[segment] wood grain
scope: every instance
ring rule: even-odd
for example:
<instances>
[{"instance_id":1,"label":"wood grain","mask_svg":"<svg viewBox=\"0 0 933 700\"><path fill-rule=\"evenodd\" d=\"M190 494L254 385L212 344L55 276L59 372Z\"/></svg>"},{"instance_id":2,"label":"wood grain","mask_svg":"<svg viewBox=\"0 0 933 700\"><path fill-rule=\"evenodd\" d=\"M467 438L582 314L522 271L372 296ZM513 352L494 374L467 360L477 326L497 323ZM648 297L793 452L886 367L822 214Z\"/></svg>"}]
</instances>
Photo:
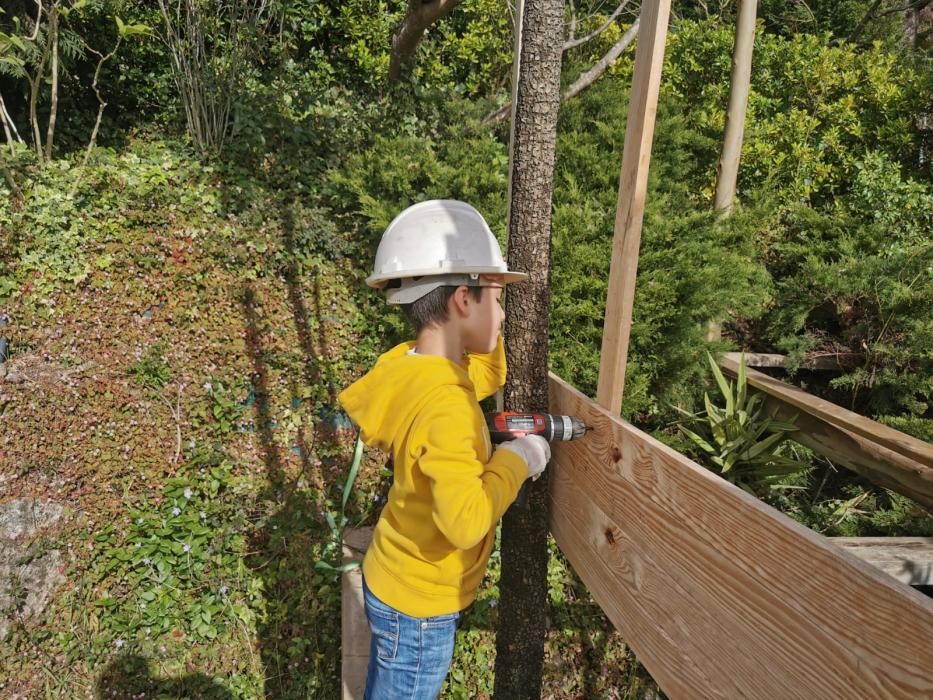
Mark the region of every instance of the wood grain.
<instances>
[{"instance_id":1,"label":"wood grain","mask_svg":"<svg viewBox=\"0 0 933 700\"><path fill-rule=\"evenodd\" d=\"M827 422L820 418L806 413L776 397L765 394L766 411L778 420L793 421L801 430L788 434L790 438L829 458L834 463L844 466L880 486L909 497L928 509L933 510L933 484L927 479L931 471L908 458L868 439Z\"/></svg>"},{"instance_id":2,"label":"wood grain","mask_svg":"<svg viewBox=\"0 0 933 700\"><path fill-rule=\"evenodd\" d=\"M673 698L916 698L933 696L933 602L848 553L616 417L552 374L550 385L552 412L578 416L594 428L584 439L555 446L551 467L552 531L560 547L601 606L666 693Z\"/></svg>"},{"instance_id":3,"label":"wood grain","mask_svg":"<svg viewBox=\"0 0 933 700\"><path fill-rule=\"evenodd\" d=\"M864 353L828 353L826 354L813 354L806 356L800 366L805 369L812 370L842 370L864 363ZM722 356L738 364L743 356L747 367L785 368L787 364L787 357L781 354L769 353L750 353L728 352Z\"/></svg>"},{"instance_id":4,"label":"wood grain","mask_svg":"<svg viewBox=\"0 0 933 700\"><path fill-rule=\"evenodd\" d=\"M660 80L670 11L670 0L646 0L641 4L639 34L629 104L617 202L597 393L599 403L618 415L621 409L641 234Z\"/></svg>"}]
</instances>

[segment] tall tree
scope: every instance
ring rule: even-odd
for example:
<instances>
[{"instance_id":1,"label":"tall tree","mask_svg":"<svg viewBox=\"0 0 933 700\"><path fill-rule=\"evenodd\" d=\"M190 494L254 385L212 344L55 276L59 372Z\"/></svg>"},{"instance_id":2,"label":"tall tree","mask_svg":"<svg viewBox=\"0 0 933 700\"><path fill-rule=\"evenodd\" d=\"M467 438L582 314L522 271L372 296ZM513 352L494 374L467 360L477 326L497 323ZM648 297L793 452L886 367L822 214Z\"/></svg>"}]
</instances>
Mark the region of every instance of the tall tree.
<instances>
[{"instance_id":1,"label":"tall tree","mask_svg":"<svg viewBox=\"0 0 933 700\"><path fill-rule=\"evenodd\" d=\"M529 281L509 288L505 331L509 376L504 395L506 408L544 411L548 410L548 347L550 296L551 207L563 37L563 0L527 0L517 6L518 59L511 147L508 261L510 268L529 272ZM547 500L545 475L532 487L528 510L512 510L504 519L502 533L502 563L495 686L496 698L539 698L547 606Z\"/></svg>"}]
</instances>

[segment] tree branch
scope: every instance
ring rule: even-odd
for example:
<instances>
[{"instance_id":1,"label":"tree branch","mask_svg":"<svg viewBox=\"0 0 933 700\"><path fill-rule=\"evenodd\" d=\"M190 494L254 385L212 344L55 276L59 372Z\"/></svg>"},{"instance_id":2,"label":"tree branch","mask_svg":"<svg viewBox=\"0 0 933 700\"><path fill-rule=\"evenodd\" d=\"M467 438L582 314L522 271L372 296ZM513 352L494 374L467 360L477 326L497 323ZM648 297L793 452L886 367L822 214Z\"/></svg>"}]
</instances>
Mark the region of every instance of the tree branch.
<instances>
[{"instance_id":1,"label":"tree branch","mask_svg":"<svg viewBox=\"0 0 933 700\"><path fill-rule=\"evenodd\" d=\"M628 47L637 35L641 18L637 18L633 24L594 66L579 76L577 80L564 92L561 98L562 102L571 99L591 85L611 67L624 50ZM488 126L499 123L507 119L511 111L511 101L501 108L483 118L481 124Z\"/></svg>"},{"instance_id":2,"label":"tree branch","mask_svg":"<svg viewBox=\"0 0 933 700\"><path fill-rule=\"evenodd\" d=\"M873 19L879 19L888 15L895 14L922 7L929 4L929 0L914 0L905 5L893 8L890 8L877 14Z\"/></svg>"},{"instance_id":3,"label":"tree branch","mask_svg":"<svg viewBox=\"0 0 933 700\"><path fill-rule=\"evenodd\" d=\"M5 105L2 93L0 93L0 120L3 124L4 132L12 153L14 152L14 139L20 143L24 143Z\"/></svg>"},{"instance_id":4,"label":"tree branch","mask_svg":"<svg viewBox=\"0 0 933 700\"><path fill-rule=\"evenodd\" d=\"M51 91L50 110L45 143L45 160L51 160L59 97L59 42L60 36L58 7L53 5L49 12L49 32L52 51L51 62Z\"/></svg>"},{"instance_id":5,"label":"tree branch","mask_svg":"<svg viewBox=\"0 0 933 700\"><path fill-rule=\"evenodd\" d=\"M33 35L27 39L30 41L34 41L37 39L39 31L43 8L41 0L35 0L37 7L37 14L34 27Z\"/></svg>"},{"instance_id":6,"label":"tree branch","mask_svg":"<svg viewBox=\"0 0 933 700\"><path fill-rule=\"evenodd\" d=\"M570 11L570 18L567 42L571 42L575 40L576 36L577 16L573 0L568 0Z\"/></svg>"},{"instance_id":7,"label":"tree branch","mask_svg":"<svg viewBox=\"0 0 933 700\"><path fill-rule=\"evenodd\" d=\"M598 29L586 36L578 39L574 38L576 16L574 16L571 26L571 34L567 41L563 46L564 51L574 48L587 42L599 35L612 24L627 4L629 0L622 0L610 16Z\"/></svg>"},{"instance_id":8,"label":"tree branch","mask_svg":"<svg viewBox=\"0 0 933 700\"><path fill-rule=\"evenodd\" d=\"M871 19L876 10L881 4L882 0L875 0L865 13L860 21L845 40L846 41L852 43L860 35Z\"/></svg>"},{"instance_id":9,"label":"tree branch","mask_svg":"<svg viewBox=\"0 0 933 700\"><path fill-rule=\"evenodd\" d=\"M390 81L394 82L399 79L402 65L413 55L425 32L433 23L447 16L462 0L410 0L408 12L402 22L393 33L389 72L388 76Z\"/></svg>"},{"instance_id":10,"label":"tree branch","mask_svg":"<svg viewBox=\"0 0 933 700\"><path fill-rule=\"evenodd\" d=\"M16 181L13 173L0 150L0 170L13 194L13 201L18 206L24 202L24 197L21 189Z\"/></svg>"},{"instance_id":11,"label":"tree branch","mask_svg":"<svg viewBox=\"0 0 933 700\"><path fill-rule=\"evenodd\" d=\"M68 199L73 198L76 193L81 180L86 170L91 153L95 146L104 111L107 105L99 90L99 78L103 65L115 55L122 41L122 37L118 37L116 44L111 52L104 55L89 46L85 47L100 58L99 59L92 82L92 88L99 102L99 107L95 124L78 173L69 191Z\"/></svg>"},{"instance_id":12,"label":"tree branch","mask_svg":"<svg viewBox=\"0 0 933 700\"><path fill-rule=\"evenodd\" d=\"M632 43L638 32L640 21L640 17L633 24L594 66L584 73L563 93L562 100L569 100L577 95L597 80L608 68L612 66L622 52Z\"/></svg>"}]
</instances>

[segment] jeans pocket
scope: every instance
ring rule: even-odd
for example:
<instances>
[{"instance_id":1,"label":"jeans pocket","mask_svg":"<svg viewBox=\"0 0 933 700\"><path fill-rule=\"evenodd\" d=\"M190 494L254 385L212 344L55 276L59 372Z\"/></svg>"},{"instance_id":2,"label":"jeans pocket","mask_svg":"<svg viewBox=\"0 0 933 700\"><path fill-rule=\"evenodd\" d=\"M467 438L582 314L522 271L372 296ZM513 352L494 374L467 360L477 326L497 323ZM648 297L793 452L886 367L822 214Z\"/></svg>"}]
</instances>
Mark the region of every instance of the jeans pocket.
<instances>
[{"instance_id":1,"label":"jeans pocket","mask_svg":"<svg viewBox=\"0 0 933 700\"><path fill-rule=\"evenodd\" d=\"M450 663L453 651L458 623L460 614L429 618L421 623L421 633L422 667L441 669L445 675Z\"/></svg>"},{"instance_id":2,"label":"jeans pocket","mask_svg":"<svg viewBox=\"0 0 933 700\"><path fill-rule=\"evenodd\" d=\"M399 639L399 613L381 610L366 604L366 611L378 658L389 661L394 660L398 651Z\"/></svg>"}]
</instances>

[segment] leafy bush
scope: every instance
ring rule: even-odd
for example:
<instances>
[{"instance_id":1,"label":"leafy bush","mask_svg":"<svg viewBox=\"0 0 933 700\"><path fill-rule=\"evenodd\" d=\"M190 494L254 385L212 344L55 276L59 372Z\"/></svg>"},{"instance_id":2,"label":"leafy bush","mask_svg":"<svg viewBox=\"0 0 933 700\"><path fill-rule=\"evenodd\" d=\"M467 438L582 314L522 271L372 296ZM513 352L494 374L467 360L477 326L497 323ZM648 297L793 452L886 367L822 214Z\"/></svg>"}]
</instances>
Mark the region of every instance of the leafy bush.
<instances>
[{"instance_id":1,"label":"leafy bush","mask_svg":"<svg viewBox=\"0 0 933 700\"><path fill-rule=\"evenodd\" d=\"M794 364L808 351L864 353L864 363L832 381L829 397L870 415L925 414L929 407L931 369L929 308L933 305L930 229L933 192L918 170L920 137L913 116L925 110L932 78L875 44L862 51L851 45L829 46L824 36L807 35L779 36L762 32L757 36L738 196L762 222L743 232L757 247L756 259L765 264L774 284L774 294L760 319L735 304L727 330L735 341L753 350L787 352ZM675 96L690 103L689 127L717 142L724 125L732 36L729 24L680 22L669 44L661 100ZM698 203L710 201L715 181L715 151L703 153L705 166L694 180Z\"/></svg>"},{"instance_id":2,"label":"leafy bush","mask_svg":"<svg viewBox=\"0 0 933 700\"><path fill-rule=\"evenodd\" d=\"M903 65L896 56L875 45L864 52L848 45L828 46L825 37L802 34L787 38L760 32L756 38L751 86L738 189L739 199L752 199L745 194L776 195L783 201L822 204L847 191L852 167L870 152L878 149L897 162L916 168L916 135L913 116L924 107L932 79ZM670 38L664 68L663 92L683 99L690 107L690 127L719 142L725 122L734 27L710 21L701 23L681 22ZM715 157L706 163L705 195L712 196L717 162Z\"/></svg>"},{"instance_id":3,"label":"leafy bush","mask_svg":"<svg viewBox=\"0 0 933 700\"><path fill-rule=\"evenodd\" d=\"M862 354L862 363L831 382L835 388L846 390L855 409L871 415L925 414L933 397L933 324L929 310L933 304L933 242L928 235L933 226L933 191L912 180L903 180L897 167L880 153L871 153L853 168L851 193L832 210L797 207L788 208L782 220L782 238L771 243L770 264L778 277L774 306L765 317L774 344L797 358L809 351L826 349Z\"/></svg>"},{"instance_id":4,"label":"leafy bush","mask_svg":"<svg viewBox=\"0 0 933 700\"><path fill-rule=\"evenodd\" d=\"M224 625L254 625L256 612L262 601L261 580L244 565L247 523L242 510L243 481L232 474L230 464L208 453L196 453L190 460L185 474L167 481L159 495L128 510L127 521L102 528L93 537L94 556L85 573L84 586L71 594L76 604L95 620L97 632L90 648L75 634L65 634L60 643L70 659L108 658L114 650L152 647L155 639L169 632L201 642L210 642Z\"/></svg>"},{"instance_id":5,"label":"leafy bush","mask_svg":"<svg viewBox=\"0 0 933 700\"><path fill-rule=\"evenodd\" d=\"M163 143L139 143L132 149L119 154L107 149L98 149L74 196L68 194L79 175L70 160L55 160L40 168L29 153L19 151L18 170L25 201L16 207L4 186L0 183L0 228L8 238L9 249L0 260L0 300L13 295L28 297L38 304L45 304L53 291L59 287L89 283L95 270L104 270L114 265L116 260L131 258L142 268L165 263L165 254L161 251L136 250L127 231L134 224L165 226L171 223L170 218L181 217L190 222L214 214L218 205L217 191L207 183L212 169L204 168L175 145Z\"/></svg>"}]
</instances>

